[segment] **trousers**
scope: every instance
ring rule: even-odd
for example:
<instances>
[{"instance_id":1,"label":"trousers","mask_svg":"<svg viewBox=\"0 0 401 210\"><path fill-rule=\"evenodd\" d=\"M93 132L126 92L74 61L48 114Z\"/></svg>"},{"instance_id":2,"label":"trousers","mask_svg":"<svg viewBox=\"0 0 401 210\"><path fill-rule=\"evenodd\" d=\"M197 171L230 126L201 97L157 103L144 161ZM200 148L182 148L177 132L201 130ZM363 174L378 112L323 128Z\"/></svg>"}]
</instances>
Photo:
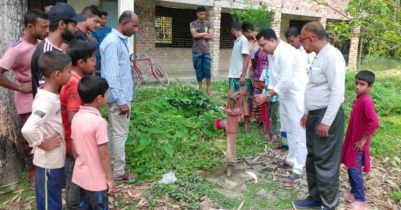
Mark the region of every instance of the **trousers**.
<instances>
[{"instance_id":1,"label":"trousers","mask_svg":"<svg viewBox=\"0 0 401 210\"><path fill-rule=\"evenodd\" d=\"M109 141L108 146L111 153L111 161L113 169L113 177L117 177L123 175L125 172L125 167L126 163L125 156L125 144L128 137L129 131L129 127L130 119L125 115L120 115L119 107L117 103L108 103L108 115L109 119L108 132ZM131 102L127 102L128 107L129 107L131 111Z\"/></svg>"},{"instance_id":2,"label":"trousers","mask_svg":"<svg viewBox=\"0 0 401 210\"><path fill-rule=\"evenodd\" d=\"M349 180L351 187L351 193L355 194L355 199L358 201L365 202L366 200L364 189L363 175L362 171L364 152L360 151L357 157L356 161L352 167L348 169Z\"/></svg>"},{"instance_id":3,"label":"trousers","mask_svg":"<svg viewBox=\"0 0 401 210\"><path fill-rule=\"evenodd\" d=\"M339 202L339 178L341 154L344 135L345 118L343 110L341 106L329 130L329 136L324 138L317 137L317 130L326 112L326 108L309 112L306 125L306 131L308 155L306 161L306 168L309 194L315 202L321 202L327 208L335 208Z\"/></svg>"},{"instance_id":4,"label":"trousers","mask_svg":"<svg viewBox=\"0 0 401 210\"><path fill-rule=\"evenodd\" d=\"M306 157L307 153L306 144L306 135L305 130L301 127L300 122L301 117L302 118L303 114L303 110L295 100L282 100L280 104L280 117L283 127L282 129L287 132L287 138L288 142L289 150L288 154L286 158L286 161L293 165L293 172L299 175L303 174L303 169L305 165Z\"/></svg>"}]
</instances>

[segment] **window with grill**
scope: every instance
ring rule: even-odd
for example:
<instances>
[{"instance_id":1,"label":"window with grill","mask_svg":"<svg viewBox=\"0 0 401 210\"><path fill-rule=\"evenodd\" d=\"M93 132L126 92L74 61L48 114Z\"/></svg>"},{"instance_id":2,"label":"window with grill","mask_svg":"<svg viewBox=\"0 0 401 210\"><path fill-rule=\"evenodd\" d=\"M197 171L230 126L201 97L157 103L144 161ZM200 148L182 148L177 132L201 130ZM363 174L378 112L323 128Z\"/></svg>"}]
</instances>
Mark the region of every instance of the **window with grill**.
<instances>
[{"instance_id":1,"label":"window with grill","mask_svg":"<svg viewBox=\"0 0 401 210\"><path fill-rule=\"evenodd\" d=\"M159 43L171 44L172 42L172 17L168 17L156 16L155 19L155 42L156 44Z\"/></svg>"},{"instance_id":2,"label":"window with grill","mask_svg":"<svg viewBox=\"0 0 401 210\"><path fill-rule=\"evenodd\" d=\"M156 47L163 47L186 48L192 48L193 43L193 39L190 30L190 23L197 19L196 10L189 9L185 9L169 8L160 6L156 6L155 11L155 43ZM232 48L233 46L234 39L230 31L231 23L233 19L229 13L222 13L221 20L220 44L220 48Z\"/></svg>"}]
</instances>

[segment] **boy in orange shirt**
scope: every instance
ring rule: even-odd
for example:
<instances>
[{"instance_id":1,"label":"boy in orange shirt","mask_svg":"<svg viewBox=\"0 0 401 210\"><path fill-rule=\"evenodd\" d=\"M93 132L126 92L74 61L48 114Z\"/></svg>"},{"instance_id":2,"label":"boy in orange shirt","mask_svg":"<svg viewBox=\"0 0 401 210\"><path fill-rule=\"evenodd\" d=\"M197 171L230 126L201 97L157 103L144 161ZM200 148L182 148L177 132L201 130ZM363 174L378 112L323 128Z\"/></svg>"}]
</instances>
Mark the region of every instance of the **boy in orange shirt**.
<instances>
[{"instance_id":1,"label":"boy in orange shirt","mask_svg":"<svg viewBox=\"0 0 401 210\"><path fill-rule=\"evenodd\" d=\"M65 169L67 173L66 196L66 201L67 209L78 209L79 205L79 199L80 195L78 190L71 181L75 159L73 156L74 145L72 144L71 131L71 123L74 116L79 110L83 103L78 93L78 84L83 75L91 72L95 70L96 62L95 56L97 49L95 45L91 43L80 40L74 40L68 44L67 53L71 58L73 67L72 69L71 78L67 84L63 86L60 92L61 109L63 124L65 128L66 152L66 164Z\"/></svg>"}]
</instances>

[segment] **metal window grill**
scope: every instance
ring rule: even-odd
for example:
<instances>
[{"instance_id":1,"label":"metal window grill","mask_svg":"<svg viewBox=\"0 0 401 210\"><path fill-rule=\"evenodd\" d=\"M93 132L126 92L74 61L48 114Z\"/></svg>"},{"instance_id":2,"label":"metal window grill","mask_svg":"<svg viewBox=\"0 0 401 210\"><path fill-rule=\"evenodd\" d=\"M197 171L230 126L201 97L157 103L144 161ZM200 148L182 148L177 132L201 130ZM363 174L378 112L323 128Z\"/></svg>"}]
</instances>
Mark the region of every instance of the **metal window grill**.
<instances>
[{"instance_id":1,"label":"metal window grill","mask_svg":"<svg viewBox=\"0 0 401 210\"><path fill-rule=\"evenodd\" d=\"M190 30L190 22L191 22L197 19L196 10L189 9L185 9L169 8L160 6L156 6L155 11L155 43L156 47L163 47L186 48L192 48L193 43L193 39ZM232 16L228 13L222 13L221 20L220 48L232 48L233 46L234 39L230 32L230 28L232 20Z\"/></svg>"}]
</instances>

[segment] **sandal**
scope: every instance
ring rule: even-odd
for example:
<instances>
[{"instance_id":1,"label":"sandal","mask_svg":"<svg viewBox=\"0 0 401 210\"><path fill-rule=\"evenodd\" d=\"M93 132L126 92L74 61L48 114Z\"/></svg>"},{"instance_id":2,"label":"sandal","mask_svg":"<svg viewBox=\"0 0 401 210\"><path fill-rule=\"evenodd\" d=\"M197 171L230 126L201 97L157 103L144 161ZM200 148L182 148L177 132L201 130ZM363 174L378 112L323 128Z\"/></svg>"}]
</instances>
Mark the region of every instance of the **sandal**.
<instances>
[{"instance_id":1,"label":"sandal","mask_svg":"<svg viewBox=\"0 0 401 210\"><path fill-rule=\"evenodd\" d=\"M289 183L292 184L296 182L297 180L301 179L302 175L299 175L293 172L290 172L290 175L283 178L283 180L285 183Z\"/></svg>"},{"instance_id":2,"label":"sandal","mask_svg":"<svg viewBox=\"0 0 401 210\"><path fill-rule=\"evenodd\" d=\"M287 160L279 160L274 163L274 164L278 165L278 167L285 169L290 169L293 167L289 165L286 161Z\"/></svg>"},{"instance_id":3,"label":"sandal","mask_svg":"<svg viewBox=\"0 0 401 210\"><path fill-rule=\"evenodd\" d=\"M25 180L29 185L30 187L34 189L35 187L35 180L31 180L25 179Z\"/></svg>"},{"instance_id":4,"label":"sandal","mask_svg":"<svg viewBox=\"0 0 401 210\"><path fill-rule=\"evenodd\" d=\"M340 199L342 200L350 203L355 202L355 198L353 194L349 192L347 193L343 193L340 195Z\"/></svg>"},{"instance_id":5,"label":"sandal","mask_svg":"<svg viewBox=\"0 0 401 210\"><path fill-rule=\"evenodd\" d=\"M352 203L347 205L346 208L348 210L369 210L369 207L366 203L362 202L361 202L356 201Z\"/></svg>"},{"instance_id":6,"label":"sandal","mask_svg":"<svg viewBox=\"0 0 401 210\"><path fill-rule=\"evenodd\" d=\"M138 175L137 174L133 174L126 172L123 175L116 177L113 178L117 181L130 181L136 179L137 179Z\"/></svg>"},{"instance_id":7,"label":"sandal","mask_svg":"<svg viewBox=\"0 0 401 210\"><path fill-rule=\"evenodd\" d=\"M277 144L272 148L276 149L280 149L284 147L285 146L281 143Z\"/></svg>"},{"instance_id":8,"label":"sandal","mask_svg":"<svg viewBox=\"0 0 401 210\"><path fill-rule=\"evenodd\" d=\"M222 120L223 121L222 119L216 119L215 122L215 127L213 128L217 129L223 129L221 128L220 128L220 124ZM226 131L224 128L223 130L224 134Z\"/></svg>"}]
</instances>

